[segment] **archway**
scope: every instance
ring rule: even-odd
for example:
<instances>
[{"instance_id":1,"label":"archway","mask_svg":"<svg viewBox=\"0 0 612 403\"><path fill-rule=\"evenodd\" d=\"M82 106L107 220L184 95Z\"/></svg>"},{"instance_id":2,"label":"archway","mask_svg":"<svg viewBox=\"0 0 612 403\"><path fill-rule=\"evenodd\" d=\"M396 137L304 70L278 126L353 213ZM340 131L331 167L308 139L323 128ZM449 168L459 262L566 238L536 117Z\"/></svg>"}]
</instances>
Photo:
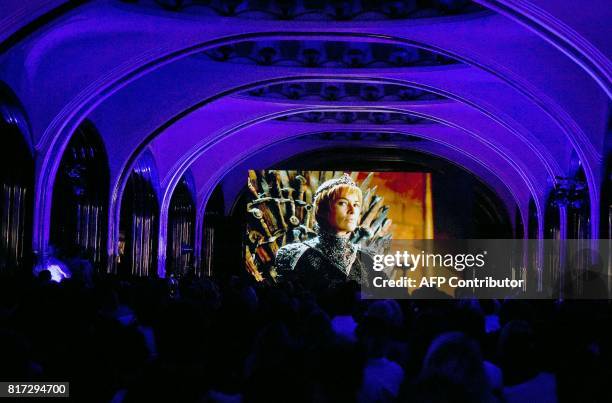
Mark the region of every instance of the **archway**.
<instances>
[{"instance_id":1,"label":"archway","mask_svg":"<svg viewBox=\"0 0 612 403\"><path fill-rule=\"evenodd\" d=\"M231 236L231 231L226 230L230 227L230 219L224 214L225 210L225 203L222 189L219 185L213 192L206 206L203 218L200 248L200 269L199 271L200 275L212 276L214 274L222 274L214 269L227 263L224 257L225 254L223 249L219 248L220 245L224 245Z\"/></svg>"},{"instance_id":2,"label":"archway","mask_svg":"<svg viewBox=\"0 0 612 403\"><path fill-rule=\"evenodd\" d=\"M27 132L27 124L11 93L0 88L0 136L2 143L0 150L0 272L13 271L28 268L32 263L30 251L32 237L33 194L34 182L34 161L26 138Z\"/></svg>"},{"instance_id":3,"label":"archway","mask_svg":"<svg viewBox=\"0 0 612 403\"><path fill-rule=\"evenodd\" d=\"M108 220L107 214L110 182L108 160L103 142L91 123L85 121L75 132L64 152L58 171L54 188L51 221L51 242L57 249L57 253L66 258L78 257L87 259L98 269L106 265L106 248Z\"/></svg>"},{"instance_id":4,"label":"archway","mask_svg":"<svg viewBox=\"0 0 612 403\"><path fill-rule=\"evenodd\" d=\"M507 208L496 193L469 171L445 159L413 150L383 147L359 148L358 158L353 147L346 145L320 149L305 153L300 153L272 166L271 169L285 170L326 171L365 171L408 172L426 172L432 175L434 205L437 210L433 219L435 236L441 239L457 238L513 238L514 231ZM228 204L233 206L228 215L222 209L223 187L230 184L222 180L215 188L206 206L204 214L204 226L202 230L202 254L205 265L213 270L220 265L227 272L220 275L243 274L244 261L240 252L244 242L244 230L247 218L246 207L249 198L246 186L238 195L236 200L225 200Z\"/></svg>"},{"instance_id":5,"label":"archway","mask_svg":"<svg viewBox=\"0 0 612 403\"><path fill-rule=\"evenodd\" d=\"M178 276L182 276L194 271L195 267L194 255L195 237L195 227L196 211L193 190L193 181L189 181L186 174L175 190L170 203L168 218L168 232L167 253L166 251L168 273Z\"/></svg>"},{"instance_id":6,"label":"archway","mask_svg":"<svg viewBox=\"0 0 612 403\"><path fill-rule=\"evenodd\" d=\"M157 172L152 156L147 151L137 162L128 179L121 203L119 251L117 266L117 272L122 276L156 276L158 242L159 214L158 192L155 190L159 188Z\"/></svg>"},{"instance_id":7,"label":"archway","mask_svg":"<svg viewBox=\"0 0 612 403\"><path fill-rule=\"evenodd\" d=\"M568 199L567 224L567 239L576 239L578 240L591 238L590 227L591 216L590 213L590 201L588 188L582 164L578 169L573 178L567 180L567 186L566 190Z\"/></svg>"}]
</instances>

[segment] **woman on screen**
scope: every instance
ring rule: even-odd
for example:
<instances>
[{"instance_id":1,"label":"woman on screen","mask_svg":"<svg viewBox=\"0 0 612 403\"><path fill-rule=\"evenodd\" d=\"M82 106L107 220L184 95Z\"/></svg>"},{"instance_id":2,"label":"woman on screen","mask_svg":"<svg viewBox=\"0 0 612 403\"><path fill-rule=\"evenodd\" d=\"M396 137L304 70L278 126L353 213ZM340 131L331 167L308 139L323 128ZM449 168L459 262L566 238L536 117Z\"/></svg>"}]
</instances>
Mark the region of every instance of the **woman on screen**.
<instances>
[{"instance_id":1,"label":"woman on screen","mask_svg":"<svg viewBox=\"0 0 612 403\"><path fill-rule=\"evenodd\" d=\"M357 227L360 221L363 198L361 190L349 176L346 174L339 178L326 181L315 191L313 203L316 223L317 237L300 243L287 244L278 251L275 262L278 276L298 276L311 286L320 285L327 286L350 280L360 281L361 271L373 260L359 246L351 242L351 236Z\"/></svg>"}]
</instances>

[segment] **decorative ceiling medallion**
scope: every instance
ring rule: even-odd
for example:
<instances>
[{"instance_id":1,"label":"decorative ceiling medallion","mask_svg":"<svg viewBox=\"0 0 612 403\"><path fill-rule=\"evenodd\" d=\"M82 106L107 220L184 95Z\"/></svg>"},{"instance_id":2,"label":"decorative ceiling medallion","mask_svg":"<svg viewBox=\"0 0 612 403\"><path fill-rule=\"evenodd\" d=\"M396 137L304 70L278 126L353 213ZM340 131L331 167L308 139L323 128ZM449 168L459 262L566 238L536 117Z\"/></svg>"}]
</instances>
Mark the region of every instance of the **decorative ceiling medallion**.
<instances>
[{"instance_id":1,"label":"decorative ceiling medallion","mask_svg":"<svg viewBox=\"0 0 612 403\"><path fill-rule=\"evenodd\" d=\"M355 132L351 131L349 132L329 132L315 133L300 137L300 140L304 139L309 140L345 141L363 141L386 142L420 142L424 139L407 134L394 132Z\"/></svg>"},{"instance_id":2,"label":"decorative ceiling medallion","mask_svg":"<svg viewBox=\"0 0 612 403\"><path fill-rule=\"evenodd\" d=\"M202 9L224 17L241 17L246 19L275 20L336 21L402 20L411 19L433 18L447 16L471 14L482 12L485 8L469 0L399 0L395 1L365 0L221 0L153 0L156 4L168 10L179 11ZM138 2L144 4L153 2L145 0Z\"/></svg>"},{"instance_id":3,"label":"decorative ceiling medallion","mask_svg":"<svg viewBox=\"0 0 612 403\"><path fill-rule=\"evenodd\" d=\"M270 41L246 41L233 44L220 46L203 52L204 56L214 61L265 66L283 66L313 68L394 68L426 66L436 66L460 64L460 62L447 56L414 46L384 43L314 40L310 41L294 40L272 40Z\"/></svg>"},{"instance_id":4,"label":"decorative ceiling medallion","mask_svg":"<svg viewBox=\"0 0 612 403\"><path fill-rule=\"evenodd\" d=\"M306 101L310 100L332 102L342 101L347 102L391 102L448 100L448 98L429 91L405 85L352 82L294 82L265 86L240 94L245 96L276 100L285 100Z\"/></svg>"},{"instance_id":5,"label":"decorative ceiling medallion","mask_svg":"<svg viewBox=\"0 0 612 403\"><path fill-rule=\"evenodd\" d=\"M310 111L312 112L299 113L277 118L278 121L295 122L322 123L359 124L430 124L435 122L424 118L406 113L373 112L351 111L324 112L320 111Z\"/></svg>"}]
</instances>

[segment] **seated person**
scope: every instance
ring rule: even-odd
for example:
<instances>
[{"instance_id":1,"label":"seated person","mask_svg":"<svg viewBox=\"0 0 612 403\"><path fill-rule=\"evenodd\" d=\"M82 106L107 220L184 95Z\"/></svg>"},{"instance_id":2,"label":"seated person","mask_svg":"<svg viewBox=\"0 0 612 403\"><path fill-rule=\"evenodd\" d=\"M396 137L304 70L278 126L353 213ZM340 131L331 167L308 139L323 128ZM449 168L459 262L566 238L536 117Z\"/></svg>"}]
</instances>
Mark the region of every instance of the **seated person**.
<instances>
[{"instance_id":1,"label":"seated person","mask_svg":"<svg viewBox=\"0 0 612 403\"><path fill-rule=\"evenodd\" d=\"M283 276L295 275L303 280L307 286L312 287L322 286L327 287L349 280L360 281L362 270L370 270L373 265L372 257L358 245L351 242L351 236L359 224L362 210L362 191L346 173L344 176L324 182L315 192L313 205L316 223L317 237L303 242L288 244L282 247L277 253L275 262L278 275Z\"/></svg>"}]
</instances>

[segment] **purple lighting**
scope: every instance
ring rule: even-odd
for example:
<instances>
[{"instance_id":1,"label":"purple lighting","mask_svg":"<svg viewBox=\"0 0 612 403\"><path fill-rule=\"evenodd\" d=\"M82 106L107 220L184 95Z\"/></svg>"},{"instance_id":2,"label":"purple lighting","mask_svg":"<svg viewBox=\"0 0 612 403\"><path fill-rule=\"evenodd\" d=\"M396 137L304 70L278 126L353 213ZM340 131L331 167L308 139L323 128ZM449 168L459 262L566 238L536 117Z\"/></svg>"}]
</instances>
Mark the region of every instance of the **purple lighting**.
<instances>
[{"instance_id":1,"label":"purple lighting","mask_svg":"<svg viewBox=\"0 0 612 403\"><path fill-rule=\"evenodd\" d=\"M71 277L71 273L69 269L65 263L57 259L53 258L49 258L45 266L40 265L35 268L33 273L35 276L39 276L41 272L46 271L50 272L51 280L57 283L59 283L63 280Z\"/></svg>"},{"instance_id":2,"label":"purple lighting","mask_svg":"<svg viewBox=\"0 0 612 403\"><path fill-rule=\"evenodd\" d=\"M0 0L0 382L10 396L20 395L27 384L49 380L64 392L35 391L88 402L91 391L104 401L344 402L359 401L579 402L609 401L612 304L612 0L97 0Z\"/></svg>"},{"instance_id":3,"label":"purple lighting","mask_svg":"<svg viewBox=\"0 0 612 403\"><path fill-rule=\"evenodd\" d=\"M216 1L208 4L139 2L97 2L60 10L41 27L22 37L12 35L30 21L14 18L4 25L0 38L10 38L0 54L0 78L22 110L23 118L16 124L36 149L31 232L32 248L43 261L53 234L62 233L53 228L53 197L58 187L58 170L73 134L85 119L95 127L108 154L108 215L100 247L108 257L106 270L115 272L131 235L122 229L125 190L136 165L147 153L148 167L155 172L149 184L159 206L138 202L152 210L142 228L155 234L148 236L156 274L165 276L170 202L179 183L187 172L196 209L195 225L195 265L201 258L200 232L209 196L232 169L286 142L293 144L274 160L280 161L300 153L298 137L316 132L361 131L397 131L422 139L418 150L434 153L462 165L499 192L506 208L519 213L524 236L545 237L546 202L559 177L575 176L571 155L580 160L588 206L581 210L580 236L597 239L603 229L602 205L606 203L604 170L610 142L606 124L609 118L610 52L604 33L594 29L610 17L603 0L584 8L564 3L528 6L484 1L432 2L429 8L417 2L401 7L350 2L343 10L302 4L287 8L241 2L234 9ZM535 209L532 229L528 229L530 199ZM385 144L373 142L372 148L385 148Z\"/></svg>"}]
</instances>

